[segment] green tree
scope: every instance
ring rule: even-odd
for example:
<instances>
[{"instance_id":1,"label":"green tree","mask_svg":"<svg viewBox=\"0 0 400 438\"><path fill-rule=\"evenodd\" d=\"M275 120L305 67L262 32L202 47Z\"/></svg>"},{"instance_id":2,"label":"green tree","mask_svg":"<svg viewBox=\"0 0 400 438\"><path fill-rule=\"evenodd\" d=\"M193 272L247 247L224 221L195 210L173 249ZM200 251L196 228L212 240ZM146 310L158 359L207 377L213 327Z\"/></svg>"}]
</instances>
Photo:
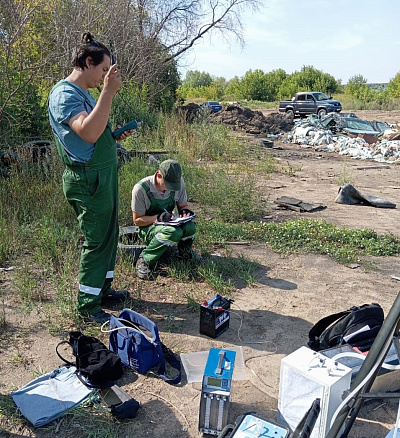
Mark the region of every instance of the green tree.
<instances>
[{"instance_id":1,"label":"green tree","mask_svg":"<svg viewBox=\"0 0 400 438\"><path fill-rule=\"evenodd\" d=\"M257 10L261 0L221 0L211 3L188 0L83 0L25 0L0 0L0 135L9 142L28 132L34 135L44 133L44 129L48 129L48 121L43 127L43 120L47 120L46 98L53 84L69 73L72 50L80 40L82 31L91 31L97 39L105 43L113 42L116 57L124 82L134 85L133 93L140 98L145 97L148 105L157 108L171 108L179 81L176 69L181 56L192 49L194 44L205 35L227 38L234 36L243 44L241 14L244 9Z\"/></svg>"},{"instance_id":2,"label":"green tree","mask_svg":"<svg viewBox=\"0 0 400 438\"><path fill-rule=\"evenodd\" d=\"M184 86L195 88L203 86L210 86L213 81L213 80L210 74L206 72L201 72L197 70L193 70L195 71L188 71L182 84Z\"/></svg>"},{"instance_id":3,"label":"green tree","mask_svg":"<svg viewBox=\"0 0 400 438\"><path fill-rule=\"evenodd\" d=\"M231 100L238 98L239 92L240 80L238 76L235 76L227 82L227 84L225 88L225 96L227 96Z\"/></svg>"},{"instance_id":4,"label":"green tree","mask_svg":"<svg viewBox=\"0 0 400 438\"><path fill-rule=\"evenodd\" d=\"M400 72L396 74L396 76L392 79L391 79L385 91L386 94L389 99L396 98L400 98Z\"/></svg>"},{"instance_id":5,"label":"green tree","mask_svg":"<svg viewBox=\"0 0 400 438\"><path fill-rule=\"evenodd\" d=\"M265 79L264 83L265 89L265 97L266 101L273 102L278 99L278 94L280 85L284 81L287 76L286 72L282 69L278 69L270 72L265 75Z\"/></svg>"},{"instance_id":6,"label":"green tree","mask_svg":"<svg viewBox=\"0 0 400 438\"><path fill-rule=\"evenodd\" d=\"M216 99L218 99L218 100L222 99L225 93L226 85L227 87L227 82L225 78L223 77L213 77L213 80L211 84L210 85L216 89Z\"/></svg>"},{"instance_id":7,"label":"green tree","mask_svg":"<svg viewBox=\"0 0 400 438\"><path fill-rule=\"evenodd\" d=\"M232 95L239 99L258 100L272 102L277 100L278 91L281 84L287 76L286 72L282 69L274 70L268 73L264 73L261 69L253 70L255 71L250 70L241 78L236 77L229 81L225 90L225 94Z\"/></svg>"},{"instance_id":8,"label":"green tree","mask_svg":"<svg viewBox=\"0 0 400 438\"><path fill-rule=\"evenodd\" d=\"M345 87L345 93L352 96L361 101L366 102L370 102L376 99L377 92L370 88L367 84L367 79L360 75L356 75L351 77Z\"/></svg>"},{"instance_id":9,"label":"green tree","mask_svg":"<svg viewBox=\"0 0 400 438\"><path fill-rule=\"evenodd\" d=\"M251 70L247 71L245 75L240 82L239 91L239 98L251 100L257 100L261 101L266 100L265 74L261 69L257 69L253 71Z\"/></svg>"},{"instance_id":10,"label":"green tree","mask_svg":"<svg viewBox=\"0 0 400 438\"><path fill-rule=\"evenodd\" d=\"M299 91L320 91L329 95L339 90L341 86L340 82L335 79L332 75L325 73L311 66L303 66L300 72L295 72L286 77L279 88L278 95L279 99L290 98Z\"/></svg>"},{"instance_id":11,"label":"green tree","mask_svg":"<svg viewBox=\"0 0 400 438\"><path fill-rule=\"evenodd\" d=\"M10 1L0 0L0 148L5 145L10 146L23 142L28 136L32 139L42 136L48 127L45 105L41 96L41 78L45 75L47 63L49 59L46 28L49 28L50 5L46 0L38 0L34 2Z\"/></svg>"},{"instance_id":12,"label":"green tree","mask_svg":"<svg viewBox=\"0 0 400 438\"><path fill-rule=\"evenodd\" d=\"M297 82L296 77L291 74L286 77L282 82L279 87L278 92L278 99L280 100L285 99L289 99L294 96L297 92L301 91L305 91L307 90L302 90L300 89L298 81Z\"/></svg>"}]
</instances>

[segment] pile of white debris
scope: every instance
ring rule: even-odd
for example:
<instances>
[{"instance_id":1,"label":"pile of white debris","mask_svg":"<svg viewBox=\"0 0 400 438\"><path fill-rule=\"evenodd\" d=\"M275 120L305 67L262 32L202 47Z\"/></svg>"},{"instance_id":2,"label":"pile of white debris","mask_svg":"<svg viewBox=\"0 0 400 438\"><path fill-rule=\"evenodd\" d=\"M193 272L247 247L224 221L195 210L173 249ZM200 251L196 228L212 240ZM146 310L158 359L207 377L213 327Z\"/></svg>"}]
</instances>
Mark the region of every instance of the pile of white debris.
<instances>
[{"instance_id":1,"label":"pile of white debris","mask_svg":"<svg viewBox=\"0 0 400 438\"><path fill-rule=\"evenodd\" d=\"M356 159L369 159L380 162L393 163L400 161L400 130L396 127L390 127L375 137L367 134L369 133L354 135L347 133L344 128L342 133L343 125L335 124L335 129L330 129L322 124L324 119L320 120L314 116L310 116L306 119L296 122L292 130L288 133L287 137L283 142L300 144L302 147L313 148L320 151L334 152L342 155L346 155Z\"/></svg>"}]
</instances>

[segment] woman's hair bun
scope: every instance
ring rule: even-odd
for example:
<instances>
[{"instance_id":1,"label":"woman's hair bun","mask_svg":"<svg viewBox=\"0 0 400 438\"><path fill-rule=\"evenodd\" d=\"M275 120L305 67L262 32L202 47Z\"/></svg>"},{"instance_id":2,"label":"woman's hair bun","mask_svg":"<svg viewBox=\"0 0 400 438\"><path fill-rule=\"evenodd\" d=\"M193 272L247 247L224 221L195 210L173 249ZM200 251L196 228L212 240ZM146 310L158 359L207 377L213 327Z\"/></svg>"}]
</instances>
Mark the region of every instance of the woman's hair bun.
<instances>
[{"instance_id":1,"label":"woman's hair bun","mask_svg":"<svg viewBox=\"0 0 400 438\"><path fill-rule=\"evenodd\" d=\"M83 44L88 44L94 40L94 39L91 33L89 32L84 32L82 35L81 40Z\"/></svg>"}]
</instances>

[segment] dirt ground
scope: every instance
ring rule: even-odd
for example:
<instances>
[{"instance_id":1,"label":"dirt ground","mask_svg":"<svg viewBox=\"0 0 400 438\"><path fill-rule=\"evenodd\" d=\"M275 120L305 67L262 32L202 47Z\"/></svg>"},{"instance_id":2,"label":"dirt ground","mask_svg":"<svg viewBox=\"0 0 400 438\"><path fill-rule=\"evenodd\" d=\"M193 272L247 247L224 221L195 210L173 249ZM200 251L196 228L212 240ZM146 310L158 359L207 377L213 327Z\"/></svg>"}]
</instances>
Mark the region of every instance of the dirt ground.
<instances>
[{"instance_id":1,"label":"dirt ground","mask_svg":"<svg viewBox=\"0 0 400 438\"><path fill-rule=\"evenodd\" d=\"M254 411L264 418L276 421L278 402L280 365L282 358L306 344L309 331L313 324L326 315L365 303L378 302L387 315L399 291L400 283L391 276L400 277L399 257L370 258L370 269L353 268L335 263L328 256L306 255L279 256L264 245L253 246L232 244L228 254L217 248L213 257L242 255L259 263L256 283L250 287L239 287L232 296L234 300L229 329L215 340L199 334L199 316L188 309L184 294L198 294L199 287L206 298L214 294L202 284L190 284L184 292L181 284L161 275L152 285L134 278L124 280L124 285L129 284L133 297L132 308L148 316L158 324L162 341L174 351L180 353L206 351L211 347L219 348L242 347L247 380L233 380L230 422L245 412ZM272 209L268 220L279 221L289 218L303 218L324 219L337 225L355 228L371 228L380 233L392 233L400 238L398 209L381 209L365 206L336 204L335 199L344 174L361 193L378 196L400 205L399 167L370 161L357 161L331 153L318 152L276 140L270 150L283 170L260 182L267 201L271 202L284 195L327 206L323 210L311 213L300 213L290 210ZM189 438L200 437L198 423L201 383L188 383L184 373L181 385L171 386L152 376L143 376L127 370L117 383L142 404L136 419L121 422L118 436L141 438ZM63 338L50 334L41 313L20 312L11 287L13 271L2 271L0 275L0 285L3 291L6 325L5 332L0 338L0 398L4 401L12 390L25 384L40 372L52 370L61 364L54 347ZM376 400L364 405L349 435L354 438L383 438L394 425L398 404ZM45 428L34 429L27 423L16 426L3 418L0 424L0 437L79 437L88 436L82 429L82 419L71 424L66 419L58 420ZM388 112L354 111L358 116L368 120L380 120L392 123L400 122L400 111ZM105 338L98 330L98 337Z\"/></svg>"}]
</instances>

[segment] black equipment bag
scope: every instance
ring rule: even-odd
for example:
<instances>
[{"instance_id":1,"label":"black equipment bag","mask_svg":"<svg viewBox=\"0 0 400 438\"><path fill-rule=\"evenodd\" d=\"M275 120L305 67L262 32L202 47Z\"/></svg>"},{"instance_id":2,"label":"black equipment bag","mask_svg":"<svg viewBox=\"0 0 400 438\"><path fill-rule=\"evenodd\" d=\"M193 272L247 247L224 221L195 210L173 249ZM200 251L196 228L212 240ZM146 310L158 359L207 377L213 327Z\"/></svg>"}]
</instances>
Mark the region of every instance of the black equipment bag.
<instances>
[{"instance_id":1,"label":"black equipment bag","mask_svg":"<svg viewBox=\"0 0 400 438\"><path fill-rule=\"evenodd\" d=\"M347 343L363 352L369 350L377 335L382 325L384 318L384 312L380 305L376 303L364 304L360 306L354 306L348 310L327 316L316 323L309 332L309 340L307 344L313 351L319 351ZM369 329L360 332L352 336L347 342L344 338L366 327L369 326Z\"/></svg>"},{"instance_id":2,"label":"black equipment bag","mask_svg":"<svg viewBox=\"0 0 400 438\"><path fill-rule=\"evenodd\" d=\"M115 353L108 349L101 341L94 337L85 335L78 331L71 331L69 334L69 341L62 341L57 345L56 350L57 355L68 365L76 366L77 372L90 381L94 386L103 387L107 386L111 382L121 377L123 373L122 363L120 357ZM63 358L58 351L58 347L63 344L67 344L72 347L74 356L76 357L76 363L73 363Z\"/></svg>"}]
</instances>

